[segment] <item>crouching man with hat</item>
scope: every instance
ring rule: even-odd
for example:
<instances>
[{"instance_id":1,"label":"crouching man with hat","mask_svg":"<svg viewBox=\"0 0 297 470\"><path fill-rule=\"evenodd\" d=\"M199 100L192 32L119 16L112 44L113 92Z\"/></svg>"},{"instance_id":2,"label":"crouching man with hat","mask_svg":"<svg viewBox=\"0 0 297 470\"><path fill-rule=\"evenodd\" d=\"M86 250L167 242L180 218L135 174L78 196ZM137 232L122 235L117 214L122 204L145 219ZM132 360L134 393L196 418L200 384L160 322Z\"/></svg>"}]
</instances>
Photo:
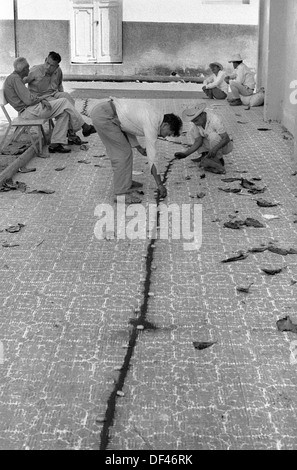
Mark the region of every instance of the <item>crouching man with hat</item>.
<instances>
[{"instance_id":1,"label":"crouching man with hat","mask_svg":"<svg viewBox=\"0 0 297 470\"><path fill-rule=\"evenodd\" d=\"M179 159L185 158L195 152L201 156L191 160L195 162L200 162L200 166L206 170L214 173L225 174L223 155L229 154L233 149L233 143L226 130L222 120L219 116L211 112L205 110L207 104L198 104L196 107L185 109L182 114L182 119L186 122L191 122L192 126L187 135L188 140L191 145L186 151L175 153L175 157Z\"/></svg>"},{"instance_id":2,"label":"crouching man with hat","mask_svg":"<svg viewBox=\"0 0 297 470\"><path fill-rule=\"evenodd\" d=\"M233 74L225 76L225 82L230 85L230 87L233 97L229 101L231 106L238 106L243 104L240 98L240 95L245 96L249 96L254 93L255 83L255 74L247 65L243 63L243 60L240 54L236 54L228 62L233 64L234 72Z\"/></svg>"},{"instance_id":3,"label":"crouching man with hat","mask_svg":"<svg viewBox=\"0 0 297 470\"><path fill-rule=\"evenodd\" d=\"M213 99L222 100L227 98L228 86L224 79L226 74L223 70L223 66L217 62L209 63L209 67L212 73L209 77L204 80L202 90L206 94L208 98Z\"/></svg>"}]
</instances>

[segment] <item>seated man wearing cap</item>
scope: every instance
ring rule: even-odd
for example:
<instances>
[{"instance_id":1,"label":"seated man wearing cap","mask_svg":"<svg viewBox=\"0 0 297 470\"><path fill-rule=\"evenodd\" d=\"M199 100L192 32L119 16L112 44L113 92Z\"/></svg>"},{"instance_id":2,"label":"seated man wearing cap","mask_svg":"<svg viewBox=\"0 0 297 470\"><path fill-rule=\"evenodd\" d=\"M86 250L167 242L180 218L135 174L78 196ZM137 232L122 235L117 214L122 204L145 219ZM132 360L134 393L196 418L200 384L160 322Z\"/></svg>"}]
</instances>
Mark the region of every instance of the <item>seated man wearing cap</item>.
<instances>
[{"instance_id":1,"label":"seated man wearing cap","mask_svg":"<svg viewBox=\"0 0 297 470\"><path fill-rule=\"evenodd\" d=\"M224 79L225 77L225 73L221 64L217 62L209 63L209 67L213 73L209 77L204 80L202 89L205 94L211 99L224 100L227 96L228 86Z\"/></svg>"},{"instance_id":2,"label":"seated man wearing cap","mask_svg":"<svg viewBox=\"0 0 297 470\"><path fill-rule=\"evenodd\" d=\"M225 83L229 84L232 92L233 98L229 100L231 106L238 106L243 104L240 98L240 95L249 96L253 94L255 86L255 75L250 68L245 65L242 58L240 54L236 54L228 63L233 63L233 67L236 71L231 75L227 75L225 78Z\"/></svg>"},{"instance_id":3,"label":"seated man wearing cap","mask_svg":"<svg viewBox=\"0 0 297 470\"><path fill-rule=\"evenodd\" d=\"M205 111L206 104L198 104L197 107L185 109L182 114L182 119L187 122L191 122L192 126L188 134L188 140L191 145L186 151L174 153L176 158L181 159L186 157L197 151L201 156L191 161L200 162L201 167L208 171L215 173L223 174L225 173L223 156L231 152L233 148L233 143L230 138L220 117L212 112Z\"/></svg>"}]
</instances>

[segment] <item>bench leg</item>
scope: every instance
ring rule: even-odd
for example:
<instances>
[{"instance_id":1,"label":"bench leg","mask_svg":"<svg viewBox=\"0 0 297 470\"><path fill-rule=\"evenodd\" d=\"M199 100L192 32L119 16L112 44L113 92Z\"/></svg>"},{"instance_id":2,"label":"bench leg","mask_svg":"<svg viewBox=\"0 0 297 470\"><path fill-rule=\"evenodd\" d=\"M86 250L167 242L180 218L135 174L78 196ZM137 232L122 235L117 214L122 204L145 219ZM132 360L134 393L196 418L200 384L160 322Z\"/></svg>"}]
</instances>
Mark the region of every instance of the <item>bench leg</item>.
<instances>
[{"instance_id":1,"label":"bench leg","mask_svg":"<svg viewBox=\"0 0 297 470\"><path fill-rule=\"evenodd\" d=\"M4 146L5 141L8 134L11 128L10 124L7 129L0 145L0 152L1 152Z\"/></svg>"},{"instance_id":2,"label":"bench leg","mask_svg":"<svg viewBox=\"0 0 297 470\"><path fill-rule=\"evenodd\" d=\"M30 131L28 133L30 137L31 143L37 156L41 155L40 154L38 147L37 147L33 137ZM28 126L28 130L30 129Z\"/></svg>"}]
</instances>

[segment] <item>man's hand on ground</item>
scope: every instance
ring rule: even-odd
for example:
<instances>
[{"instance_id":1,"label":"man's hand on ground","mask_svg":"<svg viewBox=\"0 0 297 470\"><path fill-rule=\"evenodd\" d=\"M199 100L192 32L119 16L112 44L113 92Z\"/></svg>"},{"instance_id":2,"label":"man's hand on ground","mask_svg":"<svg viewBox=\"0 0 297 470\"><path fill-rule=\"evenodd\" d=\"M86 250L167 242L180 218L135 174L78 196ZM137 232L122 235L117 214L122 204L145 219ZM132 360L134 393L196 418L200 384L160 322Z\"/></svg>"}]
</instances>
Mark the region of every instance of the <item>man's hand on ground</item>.
<instances>
[{"instance_id":1,"label":"man's hand on ground","mask_svg":"<svg viewBox=\"0 0 297 470\"><path fill-rule=\"evenodd\" d=\"M158 187L159 196L162 198L166 198L167 194L167 192L166 188L163 184L159 184Z\"/></svg>"},{"instance_id":2,"label":"man's hand on ground","mask_svg":"<svg viewBox=\"0 0 297 470\"><path fill-rule=\"evenodd\" d=\"M177 152L174 154L175 158L180 159L186 158L188 156L184 154L186 153L181 152Z\"/></svg>"}]
</instances>

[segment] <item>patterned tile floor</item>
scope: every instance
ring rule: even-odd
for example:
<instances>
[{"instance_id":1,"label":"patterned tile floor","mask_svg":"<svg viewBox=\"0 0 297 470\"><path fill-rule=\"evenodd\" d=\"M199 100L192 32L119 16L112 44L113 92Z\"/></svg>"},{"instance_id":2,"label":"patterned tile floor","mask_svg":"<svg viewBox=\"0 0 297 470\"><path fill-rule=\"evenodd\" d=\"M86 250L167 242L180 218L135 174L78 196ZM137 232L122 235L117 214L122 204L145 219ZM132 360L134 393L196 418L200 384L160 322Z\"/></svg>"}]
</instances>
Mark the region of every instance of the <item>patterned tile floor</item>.
<instances>
[{"instance_id":1,"label":"patterned tile floor","mask_svg":"<svg viewBox=\"0 0 297 470\"><path fill-rule=\"evenodd\" d=\"M292 341L297 340L296 333L277 331L276 321L288 315L296 322L297 255L282 256L268 251L253 253L247 250L270 242L283 247L297 247L296 176L292 176L292 141L284 139L283 129L276 123L263 123L262 107L245 111L243 107L231 108L227 104L208 101L207 105L223 117L228 131L234 137L234 151L226 159L226 177L262 178L256 184L267 189L263 194L253 195L243 188L241 195L219 191L219 187L239 187L239 182L222 182L222 176L209 173L201 180L202 171L189 159L174 161L172 155L182 147L178 143L158 141L161 169L167 181L168 197L162 204L175 204L182 216L181 207L202 207L202 246L196 250L185 250L187 241L173 238L172 226L169 222L169 239L97 239L94 233L99 217L100 204L112 204L112 173L109 159L95 157L106 152L97 135L91 136L87 152L76 148L68 155L52 155L47 159L34 158L27 166L36 168L36 173L18 174L13 179L27 183L27 192L13 191L0 193L0 346L3 350L0 363L0 449L158 450L297 449L297 366L290 358ZM144 183L143 208L148 228L148 207L156 203L153 178L149 176L145 158L135 153L134 170L142 173L134 178ZM158 108L180 114L184 107L198 100L179 98L149 100ZM265 228L246 227L236 230L225 228L223 223L234 218L252 217L262 222ZM225 264L220 261L240 251L248 252L247 259ZM278 207L259 208L255 202L259 197L279 202ZM194 341L216 342L210 347L202 350L193 348ZM7 233L4 228L20 223L26 225L17 233ZM279 274L270 277L260 269L265 268L284 268ZM237 291L236 287L253 283L248 294ZM35 189L52 189L52 194L28 193ZM94 101L93 96L85 107L87 114ZM276 215L278 219L265 219L265 214ZM201 191L206 194L202 200L195 196ZM87 103L77 100L78 110ZM262 126L270 128L267 132L257 131ZM5 241L18 246L3 247ZM116 223L120 219L113 205Z\"/></svg>"}]
</instances>

